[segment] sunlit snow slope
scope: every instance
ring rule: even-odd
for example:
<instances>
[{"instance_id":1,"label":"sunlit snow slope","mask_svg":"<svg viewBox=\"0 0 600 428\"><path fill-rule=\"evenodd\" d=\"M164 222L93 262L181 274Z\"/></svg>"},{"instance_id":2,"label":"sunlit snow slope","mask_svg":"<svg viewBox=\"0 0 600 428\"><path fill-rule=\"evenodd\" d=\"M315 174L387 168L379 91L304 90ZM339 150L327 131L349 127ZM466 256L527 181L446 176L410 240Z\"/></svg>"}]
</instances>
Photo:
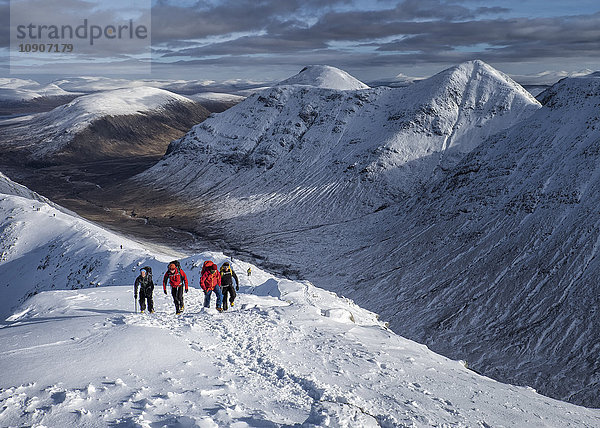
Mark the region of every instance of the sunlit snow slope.
<instances>
[{"instance_id":1,"label":"sunlit snow slope","mask_svg":"<svg viewBox=\"0 0 600 428\"><path fill-rule=\"evenodd\" d=\"M155 291L156 314L134 314L132 284L140 266L151 263L158 278L170 255L144 250L143 246L66 215L38 201L2 193L0 207L3 253L9 257L0 261L1 289L29 289L33 295L12 310L13 297L2 295L1 311L9 316L0 324L0 426L67 426L90 427L117 426L315 426L366 427L389 426L470 426L556 427L599 426L600 412L545 398L530 389L509 386L484 378L465 368L461 363L436 355L423 346L394 335L371 313L307 282L282 280L254 267L252 277L241 275L241 292L234 307L222 314L201 307L203 296L197 286L200 265L207 257L221 264L225 259L220 253L203 253L181 259L192 281L184 315L175 316L170 297ZM71 282L68 277L88 274L72 270L88 265L95 284ZM43 268L34 266L44 253L50 258ZM234 267L241 274L249 265L235 260Z\"/></svg>"}]
</instances>

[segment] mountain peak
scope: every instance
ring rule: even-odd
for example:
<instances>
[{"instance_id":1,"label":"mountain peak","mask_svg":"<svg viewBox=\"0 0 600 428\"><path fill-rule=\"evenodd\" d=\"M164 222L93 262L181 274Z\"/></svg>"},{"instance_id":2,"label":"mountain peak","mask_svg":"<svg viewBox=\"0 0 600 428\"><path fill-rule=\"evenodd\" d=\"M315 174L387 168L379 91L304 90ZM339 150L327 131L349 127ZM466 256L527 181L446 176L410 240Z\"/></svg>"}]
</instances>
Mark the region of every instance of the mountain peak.
<instances>
[{"instance_id":1,"label":"mountain peak","mask_svg":"<svg viewBox=\"0 0 600 428\"><path fill-rule=\"evenodd\" d=\"M478 87L473 96L480 98L486 94L493 93L498 91L511 92L518 94L528 102L534 105L540 106L538 101L525 89L508 75L498 70L481 60L472 60L457 65L442 71L425 81L436 82L438 87L443 88L461 88L465 89L469 86Z\"/></svg>"},{"instance_id":2,"label":"mountain peak","mask_svg":"<svg viewBox=\"0 0 600 428\"><path fill-rule=\"evenodd\" d=\"M304 85L330 89L345 90L369 89L369 86L360 81L341 69L325 65L310 65L305 67L297 74L276 84L279 85Z\"/></svg>"}]
</instances>

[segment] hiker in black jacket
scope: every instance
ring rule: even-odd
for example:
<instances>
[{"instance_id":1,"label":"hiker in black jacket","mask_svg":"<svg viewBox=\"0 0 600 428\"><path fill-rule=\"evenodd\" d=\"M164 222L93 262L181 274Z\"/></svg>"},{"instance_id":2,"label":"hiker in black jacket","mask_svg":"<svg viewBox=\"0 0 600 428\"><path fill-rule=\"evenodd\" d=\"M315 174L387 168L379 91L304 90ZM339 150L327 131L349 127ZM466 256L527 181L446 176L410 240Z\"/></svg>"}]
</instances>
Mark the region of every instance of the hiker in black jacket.
<instances>
[{"instance_id":1,"label":"hiker in black jacket","mask_svg":"<svg viewBox=\"0 0 600 428\"><path fill-rule=\"evenodd\" d=\"M140 270L140 275L136 278L134 286L134 295L137 300L138 293L138 285L139 287L139 297L140 309L143 314L146 308L146 299L149 313L154 313L153 299L153 295L154 284L152 278L151 268L145 267Z\"/></svg>"},{"instance_id":2,"label":"hiker in black jacket","mask_svg":"<svg viewBox=\"0 0 600 428\"><path fill-rule=\"evenodd\" d=\"M228 310L228 300L231 306L234 306L234 301L236 297L236 291L239 290L239 281L237 276L230 265L230 263L226 261L223 264L220 269L221 277L221 287L223 295L223 310ZM234 289L233 283L233 279L235 279L236 285Z\"/></svg>"}]
</instances>

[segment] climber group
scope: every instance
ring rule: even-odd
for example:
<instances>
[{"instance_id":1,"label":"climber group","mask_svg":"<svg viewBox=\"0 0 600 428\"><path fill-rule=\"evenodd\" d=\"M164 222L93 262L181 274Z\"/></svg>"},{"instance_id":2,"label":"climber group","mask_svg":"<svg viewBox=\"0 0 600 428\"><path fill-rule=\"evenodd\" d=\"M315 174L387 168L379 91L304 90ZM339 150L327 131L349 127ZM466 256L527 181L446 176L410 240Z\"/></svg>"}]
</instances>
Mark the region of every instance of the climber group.
<instances>
[{"instance_id":1,"label":"climber group","mask_svg":"<svg viewBox=\"0 0 600 428\"><path fill-rule=\"evenodd\" d=\"M208 260L204 262L201 273L200 286L204 293L204 307L209 308L212 294L216 295L216 309L220 312L228 309L228 302L233 308L239 286L239 280L230 263L226 260L220 268L212 261ZM163 278L163 289L165 296L167 292L167 283L171 288L171 293L175 307L176 314L181 314L184 310L184 301L183 294L189 291L188 279L179 262L176 260L169 263ZM152 271L150 267L143 267L134 284L134 296L137 301L139 287L140 307L142 314L146 308L146 300L149 313L154 312L152 297L154 286L152 279ZM235 279L235 288L233 283Z\"/></svg>"}]
</instances>

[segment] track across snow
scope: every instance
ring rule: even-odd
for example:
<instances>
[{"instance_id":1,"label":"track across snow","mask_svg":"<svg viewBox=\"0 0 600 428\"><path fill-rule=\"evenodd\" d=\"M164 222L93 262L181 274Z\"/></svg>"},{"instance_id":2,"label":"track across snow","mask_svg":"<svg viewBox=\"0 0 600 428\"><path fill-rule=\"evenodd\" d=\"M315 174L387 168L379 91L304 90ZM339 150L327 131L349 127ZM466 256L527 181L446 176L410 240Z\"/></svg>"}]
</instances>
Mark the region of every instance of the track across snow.
<instances>
[{"instance_id":1,"label":"track across snow","mask_svg":"<svg viewBox=\"0 0 600 428\"><path fill-rule=\"evenodd\" d=\"M600 424L599 412L548 399L531 390L501 384L465 369L462 364L431 353L427 348L393 334L368 311L308 283L279 280L259 271L250 282L245 276L236 305L224 314L214 310L214 296L210 310L202 308L203 294L193 287L185 296L186 308L182 316L175 316L171 298L155 290L156 314L133 314L132 286L118 286L43 292L28 300L0 329L0 365L3 375L0 387L0 426L89 426L144 427L167 426L187 427L344 426L472 426L592 426Z\"/></svg>"}]
</instances>

